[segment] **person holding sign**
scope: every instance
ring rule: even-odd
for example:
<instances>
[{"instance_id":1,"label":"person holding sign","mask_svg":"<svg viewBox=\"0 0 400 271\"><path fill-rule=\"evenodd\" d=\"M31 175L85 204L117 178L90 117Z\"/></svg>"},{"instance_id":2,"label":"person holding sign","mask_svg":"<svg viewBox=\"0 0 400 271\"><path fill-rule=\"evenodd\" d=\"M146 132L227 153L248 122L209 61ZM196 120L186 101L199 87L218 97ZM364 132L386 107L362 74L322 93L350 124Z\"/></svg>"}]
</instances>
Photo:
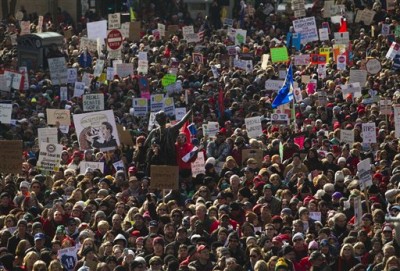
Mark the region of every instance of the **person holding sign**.
<instances>
[{"instance_id":1,"label":"person holding sign","mask_svg":"<svg viewBox=\"0 0 400 271\"><path fill-rule=\"evenodd\" d=\"M155 115L156 120L160 126L152 130L146 139L144 145L148 152L150 150L150 146L155 143L160 146L157 152L163 162L167 165L176 165L177 163L175 145L176 140L179 134L180 129L189 118L193 112L191 108L186 114L179 122L172 126L166 127L167 121L167 116L164 111L160 111Z\"/></svg>"}]
</instances>

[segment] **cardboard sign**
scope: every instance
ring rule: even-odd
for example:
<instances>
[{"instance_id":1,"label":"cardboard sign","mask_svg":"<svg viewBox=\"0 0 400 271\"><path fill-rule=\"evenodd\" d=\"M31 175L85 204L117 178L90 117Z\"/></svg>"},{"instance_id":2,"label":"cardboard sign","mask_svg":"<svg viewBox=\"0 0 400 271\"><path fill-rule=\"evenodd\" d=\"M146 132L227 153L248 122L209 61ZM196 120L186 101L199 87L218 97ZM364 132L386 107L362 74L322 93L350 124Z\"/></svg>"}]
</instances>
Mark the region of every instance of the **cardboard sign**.
<instances>
[{"instance_id":1,"label":"cardboard sign","mask_svg":"<svg viewBox=\"0 0 400 271\"><path fill-rule=\"evenodd\" d=\"M367 143L369 144L378 142L376 140L376 127L375 123L371 122L367 123L362 123L362 130L361 135L363 139L363 143Z\"/></svg>"},{"instance_id":2,"label":"cardboard sign","mask_svg":"<svg viewBox=\"0 0 400 271\"><path fill-rule=\"evenodd\" d=\"M48 62L50 73L51 79L53 83L54 84L59 85L63 84L67 84L68 80L67 68L65 58L63 57L60 57L56 58L48 58Z\"/></svg>"},{"instance_id":3,"label":"cardboard sign","mask_svg":"<svg viewBox=\"0 0 400 271\"><path fill-rule=\"evenodd\" d=\"M94 169L92 170L98 169L102 172L100 173L104 173L104 162L94 162L86 161L82 161L79 163L80 169L80 174L84 174L88 168Z\"/></svg>"},{"instance_id":4,"label":"cardboard sign","mask_svg":"<svg viewBox=\"0 0 400 271\"><path fill-rule=\"evenodd\" d=\"M258 117L245 118L245 122L247 133L250 138L256 138L262 134L261 117L257 116Z\"/></svg>"},{"instance_id":5,"label":"cardboard sign","mask_svg":"<svg viewBox=\"0 0 400 271\"><path fill-rule=\"evenodd\" d=\"M270 49L271 53L271 59L272 63L283 62L285 62L289 60L288 51L287 52L287 47L280 47L276 48L272 48Z\"/></svg>"},{"instance_id":6,"label":"cardboard sign","mask_svg":"<svg viewBox=\"0 0 400 271\"><path fill-rule=\"evenodd\" d=\"M254 158L257 161L258 165L257 167L260 168L262 167L263 155L263 151L259 149L243 149L242 152L242 165L244 165L245 161L246 161L250 158Z\"/></svg>"},{"instance_id":7,"label":"cardboard sign","mask_svg":"<svg viewBox=\"0 0 400 271\"><path fill-rule=\"evenodd\" d=\"M58 133L57 128L38 128L38 139L39 143L42 142L47 143L58 144Z\"/></svg>"},{"instance_id":8,"label":"cardboard sign","mask_svg":"<svg viewBox=\"0 0 400 271\"><path fill-rule=\"evenodd\" d=\"M22 145L23 145L21 140L0 140L0 160L2 161L0 164L0 172L6 174L10 173L17 174L21 173L22 169Z\"/></svg>"},{"instance_id":9,"label":"cardboard sign","mask_svg":"<svg viewBox=\"0 0 400 271\"><path fill-rule=\"evenodd\" d=\"M140 41L141 35L141 23L140 21L136 21L134 22L130 22L129 31L129 40L135 42L136 42Z\"/></svg>"},{"instance_id":10,"label":"cardboard sign","mask_svg":"<svg viewBox=\"0 0 400 271\"><path fill-rule=\"evenodd\" d=\"M53 172L58 171L61 160L61 156L63 149L63 145L59 144L46 143L42 142L40 144L40 149L38 161L37 166L42 170L49 172Z\"/></svg>"},{"instance_id":11,"label":"cardboard sign","mask_svg":"<svg viewBox=\"0 0 400 271\"><path fill-rule=\"evenodd\" d=\"M354 130L347 130L341 129L340 132L340 141L346 143L350 144L354 143Z\"/></svg>"},{"instance_id":12,"label":"cardboard sign","mask_svg":"<svg viewBox=\"0 0 400 271\"><path fill-rule=\"evenodd\" d=\"M83 105L83 110L84 112L99 111L104 110L104 94L100 93L101 94L87 94L83 95L82 103Z\"/></svg>"},{"instance_id":13,"label":"cardboard sign","mask_svg":"<svg viewBox=\"0 0 400 271\"><path fill-rule=\"evenodd\" d=\"M152 165L151 164L150 171L151 180L150 183L150 188L152 189L156 189L160 190L165 189L178 189L179 185L179 167L175 166Z\"/></svg>"},{"instance_id":14,"label":"cardboard sign","mask_svg":"<svg viewBox=\"0 0 400 271\"><path fill-rule=\"evenodd\" d=\"M12 108L12 104L8 104L0 103L0 123L3 124L10 124L11 122Z\"/></svg>"},{"instance_id":15,"label":"cardboard sign","mask_svg":"<svg viewBox=\"0 0 400 271\"><path fill-rule=\"evenodd\" d=\"M114 114L112 110L105 110L107 111L102 111L80 114L74 114L73 117L74 122L79 144L81 150L85 150L89 149L98 148L103 151L113 150L117 148L120 144L118 133L116 126Z\"/></svg>"},{"instance_id":16,"label":"cardboard sign","mask_svg":"<svg viewBox=\"0 0 400 271\"><path fill-rule=\"evenodd\" d=\"M200 151L199 153L198 151L197 159L193 162L191 163L192 175L194 177L195 177L199 174L205 174L205 165L204 152Z\"/></svg>"},{"instance_id":17,"label":"cardboard sign","mask_svg":"<svg viewBox=\"0 0 400 271\"><path fill-rule=\"evenodd\" d=\"M293 23L294 29L296 33L300 33L301 35L301 44L305 44L309 42L317 41L319 40L318 33L315 20L315 17L307 17L302 19L294 20Z\"/></svg>"},{"instance_id":18,"label":"cardboard sign","mask_svg":"<svg viewBox=\"0 0 400 271\"><path fill-rule=\"evenodd\" d=\"M145 98L133 98L133 105L134 115L139 117L143 117L147 115L148 109L148 100Z\"/></svg>"},{"instance_id":19,"label":"cardboard sign","mask_svg":"<svg viewBox=\"0 0 400 271\"><path fill-rule=\"evenodd\" d=\"M46 110L47 120L47 124L52 125L56 125L58 121L60 125L68 125L68 127L71 123L70 115L70 111L69 110L59 109L51 109L47 108Z\"/></svg>"},{"instance_id":20,"label":"cardboard sign","mask_svg":"<svg viewBox=\"0 0 400 271\"><path fill-rule=\"evenodd\" d=\"M133 141L132 137L129 131L124 126L117 124L117 128L119 136L121 143L122 144L130 146L134 146L135 145Z\"/></svg>"}]
</instances>

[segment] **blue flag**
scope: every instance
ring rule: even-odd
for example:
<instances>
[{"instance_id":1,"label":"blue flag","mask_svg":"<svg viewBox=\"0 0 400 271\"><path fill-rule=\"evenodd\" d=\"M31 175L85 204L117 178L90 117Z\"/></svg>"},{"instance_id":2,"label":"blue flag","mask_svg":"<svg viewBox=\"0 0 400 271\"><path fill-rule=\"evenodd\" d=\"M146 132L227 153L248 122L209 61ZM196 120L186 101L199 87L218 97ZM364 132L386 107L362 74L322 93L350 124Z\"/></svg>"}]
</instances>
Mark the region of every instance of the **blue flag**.
<instances>
[{"instance_id":1,"label":"blue flag","mask_svg":"<svg viewBox=\"0 0 400 271\"><path fill-rule=\"evenodd\" d=\"M293 75L292 67L291 63L288 69L284 84L280 90L279 89L278 94L275 98L272 104L272 108L275 109L279 106L291 102L293 99Z\"/></svg>"}]
</instances>

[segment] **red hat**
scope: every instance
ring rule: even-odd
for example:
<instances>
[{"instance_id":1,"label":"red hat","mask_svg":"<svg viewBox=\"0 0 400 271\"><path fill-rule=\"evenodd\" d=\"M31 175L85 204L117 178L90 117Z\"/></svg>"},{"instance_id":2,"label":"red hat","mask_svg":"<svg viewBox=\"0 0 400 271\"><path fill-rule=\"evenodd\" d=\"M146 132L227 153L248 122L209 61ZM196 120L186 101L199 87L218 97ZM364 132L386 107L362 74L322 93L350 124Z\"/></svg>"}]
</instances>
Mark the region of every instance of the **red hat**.
<instances>
[{"instance_id":1,"label":"red hat","mask_svg":"<svg viewBox=\"0 0 400 271\"><path fill-rule=\"evenodd\" d=\"M200 245L198 246L196 251L199 252L203 251L204 250L208 248L204 245Z\"/></svg>"},{"instance_id":2,"label":"red hat","mask_svg":"<svg viewBox=\"0 0 400 271\"><path fill-rule=\"evenodd\" d=\"M348 129L353 129L353 125L349 123L350 124L347 124L345 128Z\"/></svg>"},{"instance_id":3,"label":"red hat","mask_svg":"<svg viewBox=\"0 0 400 271\"><path fill-rule=\"evenodd\" d=\"M297 115L295 115L297 119L298 119L302 118L302 114L299 112L297 113L295 114Z\"/></svg>"},{"instance_id":4,"label":"red hat","mask_svg":"<svg viewBox=\"0 0 400 271\"><path fill-rule=\"evenodd\" d=\"M315 198L311 196L308 196L304 198L303 203L304 205L308 205L308 204L311 200L315 200Z\"/></svg>"},{"instance_id":5,"label":"red hat","mask_svg":"<svg viewBox=\"0 0 400 271\"><path fill-rule=\"evenodd\" d=\"M334 130L335 130L341 127L341 124L339 122L335 122L333 125Z\"/></svg>"},{"instance_id":6,"label":"red hat","mask_svg":"<svg viewBox=\"0 0 400 271\"><path fill-rule=\"evenodd\" d=\"M219 130L219 134L220 133L225 135L227 131L226 128L222 128Z\"/></svg>"},{"instance_id":7,"label":"red hat","mask_svg":"<svg viewBox=\"0 0 400 271\"><path fill-rule=\"evenodd\" d=\"M128 172L131 173L136 174L137 172L137 171L136 167L132 166L130 168L129 166Z\"/></svg>"},{"instance_id":8,"label":"red hat","mask_svg":"<svg viewBox=\"0 0 400 271\"><path fill-rule=\"evenodd\" d=\"M359 109L358 112L358 114L364 114L365 113L365 109Z\"/></svg>"},{"instance_id":9,"label":"red hat","mask_svg":"<svg viewBox=\"0 0 400 271\"><path fill-rule=\"evenodd\" d=\"M329 103L325 106L329 108L331 107L334 107L333 103Z\"/></svg>"},{"instance_id":10,"label":"red hat","mask_svg":"<svg viewBox=\"0 0 400 271\"><path fill-rule=\"evenodd\" d=\"M140 237L140 231L136 230L131 232L131 236L138 237Z\"/></svg>"},{"instance_id":11,"label":"red hat","mask_svg":"<svg viewBox=\"0 0 400 271\"><path fill-rule=\"evenodd\" d=\"M258 181L260 182L256 182L254 186L254 189L257 190L262 190L264 186L266 183L263 181Z\"/></svg>"},{"instance_id":12,"label":"red hat","mask_svg":"<svg viewBox=\"0 0 400 271\"><path fill-rule=\"evenodd\" d=\"M378 172L373 175L373 179L378 179L379 182L382 182L383 176L381 173Z\"/></svg>"},{"instance_id":13,"label":"red hat","mask_svg":"<svg viewBox=\"0 0 400 271\"><path fill-rule=\"evenodd\" d=\"M369 198L371 202L375 203L379 203L380 201L378 197L377 196L373 196Z\"/></svg>"}]
</instances>

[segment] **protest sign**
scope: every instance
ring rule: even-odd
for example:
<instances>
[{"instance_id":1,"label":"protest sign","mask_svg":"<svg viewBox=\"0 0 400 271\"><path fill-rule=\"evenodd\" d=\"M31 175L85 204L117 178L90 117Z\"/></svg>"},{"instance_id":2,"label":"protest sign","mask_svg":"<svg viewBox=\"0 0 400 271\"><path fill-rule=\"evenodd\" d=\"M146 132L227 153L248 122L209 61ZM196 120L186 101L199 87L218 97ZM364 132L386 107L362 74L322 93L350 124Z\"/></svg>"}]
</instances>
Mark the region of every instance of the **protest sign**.
<instances>
[{"instance_id":1,"label":"protest sign","mask_svg":"<svg viewBox=\"0 0 400 271\"><path fill-rule=\"evenodd\" d=\"M58 143L58 133L57 128L38 128L38 140L40 144L40 142L56 144Z\"/></svg>"},{"instance_id":2,"label":"protest sign","mask_svg":"<svg viewBox=\"0 0 400 271\"><path fill-rule=\"evenodd\" d=\"M93 74L95 77L99 77L103 71L103 69L105 61L101 59L98 59L96 62L96 64Z\"/></svg>"},{"instance_id":3,"label":"protest sign","mask_svg":"<svg viewBox=\"0 0 400 271\"><path fill-rule=\"evenodd\" d=\"M373 75L374 75L380 72L381 70L381 65L380 60L379 60L375 58L369 58L366 63L366 68L367 72Z\"/></svg>"},{"instance_id":4,"label":"protest sign","mask_svg":"<svg viewBox=\"0 0 400 271\"><path fill-rule=\"evenodd\" d=\"M68 68L67 71L67 82L68 84L72 84L76 82L77 80L77 69L75 68Z\"/></svg>"},{"instance_id":5,"label":"protest sign","mask_svg":"<svg viewBox=\"0 0 400 271\"><path fill-rule=\"evenodd\" d=\"M126 23L122 23L121 26L120 31L123 37L128 40L129 38L129 34L130 22L124 22Z\"/></svg>"},{"instance_id":6,"label":"protest sign","mask_svg":"<svg viewBox=\"0 0 400 271\"><path fill-rule=\"evenodd\" d=\"M191 26L183 26L182 29L182 34L184 39L186 39L186 36L194 33L194 29L193 25L189 25Z\"/></svg>"},{"instance_id":7,"label":"protest sign","mask_svg":"<svg viewBox=\"0 0 400 271\"><path fill-rule=\"evenodd\" d=\"M363 190L366 188L370 187L372 184L371 165L370 158L368 158L361 161L357 164L357 174L359 178L359 181L361 190Z\"/></svg>"},{"instance_id":8,"label":"protest sign","mask_svg":"<svg viewBox=\"0 0 400 271\"><path fill-rule=\"evenodd\" d=\"M270 56L269 54L263 54L262 57L262 62L261 67L264 71L265 70L267 69Z\"/></svg>"},{"instance_id":9,"label":"protest sign","mask_svg":"<svg viewBox=\"0 0 400 271\"><path fill-rule=\"evenodd\" d=\"M287 47L278 47L276 48L272 48L270 49L271 53L271 59L272 63L283 62L285 62L289 60L288 51L287 52Z\"/></svg>"},{"instance_id":10,"label":"protest sign","mask_svg":"<svg viewBox=\"0 0 400 271\"><path fill-rule=\"evenodd\" d=\"M133 105L134 115L138 117L143 117L147 115L148 109L148 100L145 98L133 98Z\"/></svg>"},{"instance_id":11,"label":"protest sign","mask_svg":"<svg viewBox=\"0 0 400 271\"><path fill-rule=\"evenodd\" d=\"M3 91L10 92L11 88L10 87L8 83L7 85L7 79L5 75L4 74L0 74L0 91Z\"/></svg>"},{"instance_id":12,"label":"protest sign","mask_svg":"<svg viewBox=\"0 0 400 271\"><path fill-rule=\"evenodd\" d=\"M348 45L350 41L349 34L349 32L335 32L334 34L335 44L341 44Z\"/></svg>"},{"instance_id":13,"label":"protest sign","mask_svg":"<svg viewBox=\"0 0 400 271\"><path fill-rule=\"evenodd\" d=\"M272 115L271 113L271 123L274 125L289 125L289 121L290 122L288 114L277 113L273 113Z\"/></svg>"},{"instance_id":14,"label":"protest sign","mask_svg":"<svg viewBox=\"0 0 400 271\"><path fill-rule=\"evenodd\" d=\"M234 67L244 70L247 72L251 72L253 71L253 67L252 60L247 60L237 59L235 58L233 63L234 65Z\"/></svg>"},{"instance_id":15,"label":"protest sign","mask_svg":"<svg viewBox=\"0 0 400 271\"><path fill-rule=\"evenodd\" d=\"M247 133L250 138L256 138L262 134L261 117L257 116L256 117L246 118L245 117L245 122Z\"/></svg>"},{"instance_id":16,"label":"protest sign","mask_svg":"<svg viewBox=\"0 0 400 271\"><path fill-rule=\"evenodd\" d=\"M138 73L147 74L148 72L148 60L139 60L138 63L137 71Z\"/></svg>"},{"instance_id":17,"label":"protest sign","mask_svg":"<svg viewBox=\"0 0 400 271\"><path fill-rule=\"evenodd\" d=\"M73 97L80 97L84 94L85 88L85 83L83 82L75 82L74 91Z\"/></svg>"},{"instance_id":18,"label":"protest sign","mask_svg":"<svg viewBox=\"0 0 400 271\"><path fill-rule=\"evenodd\" d=\"M85 173L88 168L93 169L91 170L99 169L101 173L104 173L104 162L97 162L85 161L81 161L79 164L80 170L80 174L85 174Z\"/></svg>"},{"instance_id":19,"label":"protest sign","mask_svg":"<svg viewBox=\"0 0 400 271\"><path fill-rule=\"evenodd\" d=\"M102 111L80 114L74 114L73 117L74 122L79 145L81 150L85 150L89 149L98 148L103 151L112 150L117 148L120 144L120 143L116 126L114 114L112 110L105 110L107 111Z\"/></svg>"},{"instance_id":20,"label":"protest sign","mask_svg":"<svg viewBox=\"0 0 400 271\"><path fill-rule=\"evenodd\" d=\"M81 37L80 40L80 46L79 46L81 50L83 50L88 49L90 53L91 52L96 52L97 50L98 45L97 43L97 39L90 39L86 37Z\"/></svg>"},{"instance_id":21,"label":"protest sign","mask_svg":"<svg viewBox=\"0 0 400 271\"><path fill-rule=\"evenodd\" d=\"M305 65L309 65L310 61L310 56L309 54L306 54L302 55L295 55L294 58L294 65L299 66Z\"/></svg>"},{"instance_id":22,"label":"protest sign","mask_svg":"<svg viewBox=\"0 0 400 271\"><path fill-rule=\"evenodd\" d=\"M107 35L107 20L101 20L103 21L99 21L91 22L87 23L87 28L88 38L90 39L97 40L97 38L100 38L100 41L102 45L104 43L104 39L106 39Z\"/></svg>"},{"instance_id":23,"label":"protest sign","mask_svg":"<svg viewBox=\"0 0 400 271\"><path fill-rule=\"evenodd\" d=\"M340 141L346 143L350 144L354 143L354 130L349 130L341 129L340 132Z\"/></svg>"},{"instance_id":24,"label":"protest sign","mask_svg":"<svg viewBox=\"0 0 400 271\"><path fill-rule=\"evenodd\" d=\"M359 70L351 69L350 72L350 78L349 82L352 83L354 83L359 82L361 87L364 87L367 80L367 71L365 70Z\"/></svg>"},{"instance_id":25,"label":"protest sign","mask_svg":"<svg viewBox=\"0 0 400 271\"><path fill-rule=\"evenodd\" d=\"M267 90L271 90L278 91L281 87L282 89L283 83L284 85L284 80L275 80L269 79L265 81L265 89Z\"/></svg>"},{"instance_id":26,"label":"protest sign","mask_svg":"<svg viewBox=\"0 0 400 271\"><path fill-rule=\"evenodd\" d=\"M122 170L126 169L125 168L124 162L121 160L118 161L113 163L113 168L114 166L115 171Z\"/></svg>"},{"instance_id":27,"label":"protest sign","mask_svg":"<svg viewBox=\"0 0 400 271\"><path fill-rule=\"evenodd\" d=\"M8 86L8 90L9 89L23 90L24 86L23 76L21 73L14 71L6 70L5 69L4 74L6 81L6 85Z\"/></svg>"},{"instance_id":28,"label":"protest sign","mask_svg":"<svg viewBox=\"0 0 400 271\"><path fill-rule=\"evenodd\" d=\"M58 171L61 160L61 156L63 149L63 145L59 144L54 144L50 143L40 142L40 148L38 162L37 166L42 170L49 172L51 172Z\"/></svg>"},{"instance_id":29,"label":"protest sign","mask_svg":"<svg viewBox=\"0 0 400 271\"><path fill-rule=\"evenodd\" d=\"M157 26L157 28L159 32L161 37L164 37L165 36L166 26L164 24L158 23Z\"/></svg>"},{"instance_id":30,"label":"protest sign","mask_svg":"<svg viewBox=\"0 0 400 271\"><path fill-rule=\"evenodd\" d=\"M153 112L157 112L162 110L164 105L164 95L162 94L153 94L155 95L151 95L150 111Z\"/></svg>"},{"instance_id":31,"label":"protest sign","mask_svg":"<svg viewBox=\"0 0 400 271\"><path fill-rule=\"evenodd\" d=\"M205 163L204 152L200 151L199 153L198 151L197 159L193 162L191 163L192 175L194 177L195 177L199 174L205 174Z\"/></svg>"},{"instance_id":32,"label":"protest sign","mask_svg":"<svg viewBox=\"0 0 400 271\"><path fill-rule=\"evenodd\" d=\"M358 10L356 15L355 22L358 23L362 21L363 21L365 25L371 25L372 22L376 12L372 10L370 10L366 8L362 9L364 10Z\"/></svg>"},{"instance_id":33,"label":"protest sign","mask_svg":"<svg viewBox=\"0 0 400 271\"><path fill-rule=\"evenodd\" d=\"M170 85L176 82L177 76L173 74L167 74L163 76L162 81L162 86L165 87Z\"/></svg>"},{"instance_id":34,"label":"protest sign","mask_svg":"<svg viewBox=\"0 0 400 271\"><path fill-rule=\"evenodd\" d=\"M319 37L320 41L324 41L329 40L329 30L326 28L320 28L319 31Z\"/></svg>"},{"instance_id":35,"label":"protest sign","mask_svg":"<svg viewBox=\"0 0 400 271\"><path fill-rule=\"evenodd\" d=\"M216 135L216 134L219 130L219 126L218 122L207 122L209 123L205 124L202 125L203 133L204 136L208 136L209 138L217 136Z\"/></svg>"},{"instance_id":36,"label":"protest sign","mask_svg":"<svg viewBox=\"0 0 400 271\"><path fill-rule=\"evenodd\" d=\"M164 88L168 95L173 95L174 93L178 93L182 91L183 87L182 89L182 82L179 80L174 83L169 85Z\"/></svg>"},{"instance_id":37,"label":"protest sign","mask_svg":"<svg viewBox=\"0 0 400 271\"><path fill-rule=\"evenodd\" d=\"M30 21L21 21L20 24L21 27L20 36L28 34L30 34Z\"/></svg>"},{"instance_id":38,"label":"protest sign","mask_svg":"<svg viewBox=\"0 0 400 271\"><path fill-rule=\"evenodd\" d=\"M94 79L94 75L89 73L85 72L82 77L82 81L86 87L89 87L90 86L93 79Z\"/></svg>"},{"instance_id":39,"label":"protest sign","mask_svg":"<svg viewBox=\"0 0 400 271\"><path fill-rule=\"evenodd\" d=\"M316 221L320 221L321 223L321 216L322 218L321 213L322 212L309 212L309 217L314 220Z\"/></svg>"},{"instance_id":40,"label":"protest sign","mask_svg":"<svg viewBox=\"0 0 400 271\"><path fill-rule=\"evenodd\" d=\"M125 129L127 128L119 124L117 124L117 127L118 133L121 143L122 144L130 146L134 146L133 140L131 135L129 131L129 130Z\"/></svg>"},{"instance_id":41,"label":"protest sign","mask_svg":"<svg viewBox=\"0 0 400 271\"><path fill-rule=\"evenodd\" d=\"M396 56L397 55L399 54L400 50L400 44L397 43L393 41L386 55L386 58L393 60Z\"/></svg>"},{"instance_id":42,"label":"protest sign","mask_svg":"<svg viewBox=\"0 0 400 271\"><path fill-rule=\"evenodd\" d=\"M115 67L115 74L116 74L120 77L126 77L133 74L133 63L122 63L120 64L116 64Z\"/></svg>"},{"instance_id":43,"label":"protest sign","mask_svg":"<svg viewBox=\"0 0 400 271\"><path fill-rule=\"evenodd\" d=\"M83 95L82 99L83 109L84 112L97 111L105 110L104 109L104 94L100 93L98 94L87 94Z\"/></svg>"},{"instance_id":44,"label":"protest sign","mask_svg":"<svg viewBox=\"0 0 400 271\"><path fill-rule=\"evenodd\" d=\"M58 250L57 257L58 259L61 263L64 268L68 271L73 271L78 260L77 255L80 245L76 245L76 246L65 248Z\"/></svg>"},{"instance_id":45,"label":"protest sign","mask_svg":"<svg viewBox=\"0 0 400 271\"><path fill-rule=\"evenodd\" d=\"M400 104L395 104L394 106L393 104L394 113L394 117L395 131L395 135L398 139L400 136Z\"/></svg>"},{"instance_id":46,"label":"protest sign","mask_svg":"<svg viewBox=\"0 0 400 271\"><path fill-rule=\"evenodd\" d=\"M22 146L23 144L21 140L0 140L0 162L1 160L0 167L0 171L4 174L12 173L17 174L21 173L22 167Z\"/></svg>"},{"instance_id":47,"label":"protest sign","mask_svg":"<svg viewBox=\"0 0 400 271\"><path fill-rule=\"evenodd\" d=\"M173 97L165 97L164 99L163 106L163 110L167 116L171 117L175 115L175 106Z\"/></svg>"},{"instance_id":48,"label":"protest sign","mask_svg":"<svg viewBox=\"0 0 400 271\"><path fill-rule=\"evenodd\" d=\"M130 22L129 31L129 40L135 42L136 42L140 41L141 29L141 22L139 21L133 21L135 22Z\"/></svg>"},{"instance_id":49,"label":"protest sign","mask_svg":"<svg viewBox=\"0 0 400 271\"><path fill-rule=\"evenodd\" d=\"M108 29L119 29L121 26L121 14L119 13L115 13L113 14L108 14Z\"/></svg>"},{"instance_id":50,"label":"protest sign","mask_svg":"<svg viewBox=\"0 0 400 271\"><path fill-rule=\"evenodd\" d=\"M48 58L48 62L50 73L51 79L53 83L54 84L59 85L63 84L67 84L68 80L67 68L65 58L63 57L60 57L56 58Z\"/></svg>"},{"instance_id":51,"label":"protest sign","mask_svg":"<svg viewBox=\"0 0 400 271\"><path fill-rule=\"evenodd\" d=\"M239 29L235 29L235 33L234 38L235 45L239 45L240 46L246 42L247 30Z\"/></svg>"},{"instance_id":52,"label":"protest sign","mask_svg":"<svg viewBox=\"0 0 400 271\"><path fill-rule=\"evenodd\" d=\"M179 121L183 118L186 113L186 108L182 107L184 108L175 108L175 118L178 122Z\"/></svg>"},{"instance_id":53,"label":"protest sign","mask_svg":"<svg viewBox=\"0 0 400 271\"><path fill-rule=\"evenodd\" d=\"M294 31L301 34L301 44L305 44L309 42L317 41L319 40L318 35L317 27L316 26L315 17L305 17L307 18L298 19L293 21Z\"/></svg>"},{"instance_id":54,"label":"protest sign","mask_svg":"<svg viewBox=\"0 0 400 271\"><path fill-rule=\"evenodd\" d=\"M262 166L263 155L263 151L259 149L243 149L242 152L242 162L241 160L242 165L250 158L254 158L257 162L258 163L257 167L261 168Z\"/></svg>"},{"instance_id":55,"label":"protest sign","mask_svg":"<svg viewBox=\"0 0 400 271\"><path fill-rule=\"evenodd\" d=\"M114 78L114 68L112 67L107 67L107 80L113 80Z\"/></svg>"},{"instance_id":56,"label":"protest sign","mask_svg":"<svg viewBox=\"0 0 400 271\"><path fill-rule=\"evenodd\" d=\"M67 101L68 99L68 91L67 87L60 87L60 101Z\"/></svg>"},{"instance_id":57,"label":"protest sign","mask_svg":"<svg viewBox=\"0 0 400 271\"><path fill-rule=\"evenodd\" d=\"M363 143L368 143L368 144L372 143L376 143L376 127L375 123L371 122L367 123L362 123L362 130L361 135L363 139Z\"/></svg>"},{"instance_id":58,"label":"protest sign","mask_svg":"<svg viewBox=\"0 0 400 271\"><path fill-rule=\"evenodd\" d=\"M0 123L3 124L10 124L11 122L12 108L12 104L10 104L0 103Z\"/></svg>"},{"instance_id":59,"label":"protest sign","mask_svg":"<svg viewBox=\"0 0 400 271\"><path fill-rule=\"evenodd\" d=\"M47 108L46 110L47 120L47 124L51 125L55 125L58 123L57 122L61 125L70 125L71 123L70 116L70 112L69 110L61 109L51 109Z\"/></svg>"},{"instance_id":60,"label":"protest sign","mask_svg":"<svg viewBox=\"0 0 400 271\"><path fill-rule=\"evenodd\" d=\"M179 183L179 167L175 166L152 165L151 164L150 171L151 180L150 183L150 188L153 189L159 189L157 190L166 189L178 189Z\"/></svg>"},{"instance_id":61,"label":"protest sign","mask_svg":"<svg viewBox=\"0 0 400 271\"><path fill-rule=\"evenodd\" d=\"M385 115L389 115L392 114L392 101L389 99L382 99L379 101L380 105L380 113Z\"/></svg>"},{"instance_id":62,"label":"protest sign","mask_svg":"<svg viewBox=\"0 0 400 271\"><path fill-rule=\"evenodd\" d=\"M159 125L155 118L156 112L150 112L148 124L148 131L150 131L154 128L160 127L159 126Z\"/></svg>"}]
</instances>

